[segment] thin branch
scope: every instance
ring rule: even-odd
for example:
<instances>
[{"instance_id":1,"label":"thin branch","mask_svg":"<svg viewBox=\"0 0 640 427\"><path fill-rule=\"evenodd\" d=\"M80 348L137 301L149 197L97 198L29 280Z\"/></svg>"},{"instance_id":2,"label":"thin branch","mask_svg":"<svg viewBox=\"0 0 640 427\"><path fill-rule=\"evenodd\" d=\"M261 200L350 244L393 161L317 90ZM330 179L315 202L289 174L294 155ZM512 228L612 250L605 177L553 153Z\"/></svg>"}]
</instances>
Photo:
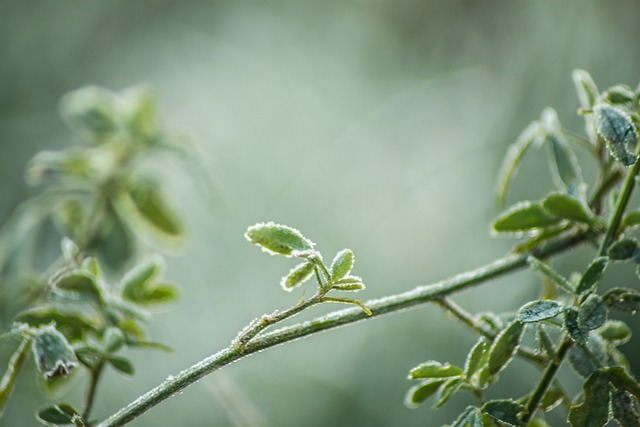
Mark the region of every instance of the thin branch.
<instances>
[{"instance_id":1,"label":"thin branch","mask_svg":"<svg viewBox=\"0 0 640 427\"><path fill-rule=\"evenodd\" d=\"M510 255L499 259L487 265L434 284L419 286L409 291L364 303L373 312L370 317L358 307L340 310L318 318L257 336L243 346L239 346L235 343L193 365L149 391L101 423L96 427L110 427L121 426L133 420L161 402L179 392L208 374L251 354L320 332L389 313L398 312L423 305L434 300L480 284L495 278L518 270L527 266L527 255L545 257L565 251L583 242L588 236L586 232L573 230L551 241L531 253Z\"/></svg>"}]
</instances>

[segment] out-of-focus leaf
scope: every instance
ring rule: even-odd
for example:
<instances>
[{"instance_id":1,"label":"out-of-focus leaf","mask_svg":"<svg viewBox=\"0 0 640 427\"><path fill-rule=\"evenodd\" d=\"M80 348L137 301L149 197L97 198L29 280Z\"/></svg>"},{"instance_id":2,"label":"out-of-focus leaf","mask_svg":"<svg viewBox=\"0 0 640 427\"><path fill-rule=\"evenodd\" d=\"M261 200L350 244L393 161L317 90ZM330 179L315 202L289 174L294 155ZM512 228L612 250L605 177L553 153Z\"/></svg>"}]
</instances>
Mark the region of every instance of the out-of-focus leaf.
<instances>
[{"instance_id":1,"label":"out-of-focus leaf","mask_svg":"<svg viewBox=\"0 0 640 427\"><path fill-rule=\"evenodd\" d=\"M126 273L121 282L122 296L126 299L135 301L143 292L144 287L157 275L161 267L162 261L160 258L154 258L134 267Z\"/></svg>"},{"instance_id":2,"label":"out-of-focus leaf","mask_svg":"<svg viewBox=\"0 0 640 427\"><path fill-rule=\"evenodd\" d=\"M640 210L637 210L626 213L620 225L621 230L624 230L628 228L635 228L640 226Z\"/></svg>"},{"instance_id":3,"label":"out-of-focus leaf","mask_svg":"<svg viewBox=\"0 0 640 427\"><path fill-rule=\"evenodd\" d=\"M409 374L409 379L443 378L447 377L458 376L462 374L462 370L455 365L445 364L432 360L421 364L412 369Z\"/></svg>"},{"instance_id":4,"label":"out-of-focus leaf","mask_svg":"<svg viewBox=\"0 0 640 427\"><path fill-rule=\"evenodd\" d=\"M625 323L621 321L615 320L608 320L600 329L598 332L601 337L612 344L617 346L621 345L625 343L630 339L632 332L630 327Z\"/></svg>"},{"instance_id":5,"label":"out-of-focus leaf","mask_svg":"<svg viewBox=\"0 0 640 427\"><path fill-rule=\"evenodd\" d=\"M548 212L554 216L575 221L587 223L592 222L592 214L585 205L576 198L570 195L562 193L549 193L542 202L542 207Z\"/></svg>"},{"instance_id":6,"label":"out-of-focus leaf","mask_svg":"<svg viewBox=\"0 0 640 427\"><path fill-rule=\"evenodd\" d=\"M605 271L608 264L608 257L599 257L591 262L578 284L576 291L579 295L582 295L592 291L599 283Z\"/></svg>"},{"instance_id":7,"label":"out-of-focus leaf","mask_svg":"<svg viewBox=\"0 0 640 427\"><path fill-rule=\"evenodd\" d=\"M594 106L599 94L599 92L592 78L588 72L580 69L575 69L572 74L573 81L575 85L581 107L584 109L590 109Z\"/></svg>"},{"instance_id":8,"label":"out-of-focus leaf","mask_svg":"<svg viewBox=\"0 0 640 427\"><path fill-rule=\"evenodd\" d=\"M248 228L245 237L252 243L260 246L266 252L273 255L278 254L288 257L297 256L300 252L311 251L315 244L303 236L298 230L284 225L276 224L272 222L266 223L259 223Z\"/></svg>"},{"instance_id":9,"label":"out-of-focus leaf","mask_svg":"<svg viewBox=\"0 0 640 427\"><path fill-rule=\"evenodd\" d=\"M582 198L584 194L584 183L582 177L580 168L576 157L569 145L559 133L549 133L546 139L549 150L549 158L551 170L556 186L562 191L566 191L568 194L577 198Z\"/></svg>"},{"instance_id":10,"label":"out-of-focus leaf","mask_svg":"<svg viewBox=\"0 0 640 427\"><path fill-rule=\"evenodd\" d=\"M611 308L626 312L634 313L640 309L640 293L632 289L622 288L613 288L605 293L603 296L603 301Z\"/></svg>"},{"instance_id":11,"label":"out-of-focus leaf","mask_svg":"<svg viewBox=\"0 0 640 427\"><path fill-rule=\"evenodd\" d=\"M527 323L536 322L554 317L562 312L564 308L563 304L559 302L551 300L538 300L527 303L518 310L518 318L520 322Z\"/></svg>"},{"instance_id":12,"label":"out-of-focus leaf","mask_svg":"<svg viewBox=\"0 0 640 427\"><path fill-rule=\"evenodd\" d=\"M73 424L74 420L74 416L79 415L78 411L70 405L66 403L59 403L59 404L46 407L37 412L37 418L44 423L48 425L66 425Z\"/></svg>"},{"instance_id":13,"label":"out-of-focus leaf","mask_svg":"<svg viewBox=\"0 0 640 427\"><path fill-rule=\"evenodd\" d=\"M625 104L634 102L636 99L636 95L634 91L629 86L623 85L615 85L606 90L603 94L603 96L606 100L608 102L612 104Z\"/></svg>"},{"instance_id":14,"label":"out-of-focus leaf","mask_svg":"<svg viewBox=\"0 0 640 427\"><path fill-rule=\"evenodd\" d=\"M63 310L57 307L47 306L42 306L31 309L22 312L17 315L14 320L18 322L25 323L32 327L37 328L52 323L56 323L58 329L66 336L73 340L81 339L87 332L96 332L99 327L99 323L96 319L92 319L82 312L68 310Z\"/></svg>"},{"instance_id":15,"label":"out-of-focus leaf","mask_svg":"<svg viewBox=\"0 0 640 427\"><path fill-rule=\"evenodd\" d=\"M584 400L581 404L571 407L569 411L568 419L573 427L602 427L607 423L609 414L610 388L607 374L599 369L589 376L583 386Z\"/></svg>"},{"instance_id":16,"label":"out-of-focus leaf","mask_svg":"<svg viewBox=\"0 0 640 427\"><path fill-rule=\"evenodd\" d=\"M637 155L629 148L637 146L638 136L635 126L627 113L616 107L606 104L597 104L593 109L595 128L598 135L606 141L610 154L623 164L630 167L637 159Z\"/></svg>"},{"instance_id":17,"label":"out-of-focus leaf","mask_svg":"<svg viewBox=\"0 0 640 427\"><path fill-rule=\"evenodd\" d=\"M596 329L603 325L607 318L608 314L608 310L601 297L596 294L590 294L580 306L578 316L578 324L583 328L590 330Z\"/></svg>"},{"instance_id":18,"label":"out-of-focus leaf","mask_svg":"<svg viewBox=\"0 0 640 427\"><path fill-rule=\"evenodd\" d=\"M571 294L575 293L574 292L574 287L572 283L555 271L555 270L545 263L539 260L533 256L528 256L527 261L530 266L541 273L552 282Z\"/></svg>"},{"instance_id":19,"label":"out-of-focus leaf","mask_svg":"<svg viewBox=\"0 0 640 427\"><path fill-rule=\"evenodd\" d=\"M55 151L48 150L37 153L29 162L26 168L25 177L26 182L31 185L38 185L46 181L54 179L65 179L86 180L92 178L92 169L87 151L83 149L72 148L67 150Z\"/></svg>"},{"instance_id":20,"label":"out-of-focus leaf","mask_svg":"<svg viewBox=\"0 0 640 427\"><path fill-rule=\"evenodd\" d=\"M0 417L1 417L6 403L10 394L11 394L17 376L27 357L31 343L31 337L24 337L16 350L12 355L9 361L8 366L1 379L0 380Z\"/></svg>"},{"instance_id":21,"label":"out-of-focus leaf","mask_svg":"<svg viewBox=\"0 0 640 427\"><path fill-rule=\"evenodd\" d=\"M573 340L579 343L585 343L587 339L588 335L588 330L581 325L578 320L579 312L574 308L569 308L565 311L564 326L565 328Z\"/></svg>"},{"instance_id":22,"label":"out-of-focus leaf","mask_svg":"<svg viewBox=\"0 0 640 427\"><path fill-rule=\"evenodd\" d=\"M481 410L497 420L512 426L519 426L524 425L520 419L520 414L525 410L524 406L512 400L493 400L484 404Z\"/></svg>"},{"instance_id":23,"label":"out-of-focus leaf","mask_svg":"<svg viewBox=\"0 0 640 427\"><path fill-rule=\"evenodd\" d=\"M69 93L62 98L60 105L60 110L63 117L71 128L80 133L92 143L98 143L105 142L118 131L118 127L115 108L115 99L113 93L101 88L93 86L88 86Z\"/></svg>"},{"instance_id":24,"label":"out-of-focus leaf","mask_svg":"<svg viewBox=\"0 0 640 427\"><path fill-rule=\"evenodd\" d=\"M296 287L304 283L311 277L314 272L314 262L304 262L299 264L290 270L290 271L286 276L282 278L281 285L285 291L292 291Z\"/></svg>"},{"instance_id":25,"label":"out-of-focus leaf","mask_svg":"<svg viewBox=\"0 0 640 427\"><path fill-rule=\"evenodd\" d=\"M520 344L524 331L524 324L518 321L513 321L496 337L489 351L489 355L487 368L490 375L494 376L507 366L515 354Z\"/></svg>"},{"instance_id":26,"label":"out-of-focus leaf","mask_svg":"<svg viewBox=\"0 0 640 427\"><path fill-rule=\"evenodd\" d=\"M411 408L417 407L418 405L426 400L437 392L440 386L444 383L445 379L437 379L433 380L425 381L417 385L410 388L405 398L405 405Z\"/></svg>"},{"instance_id":27,"label":"out-of-focus leaf","mask_svg":"<svg viewBox=\"0 0 640 427\"><path fill-rule=\"evenodd\" d=\"M562 222L554 226L549 226L542 229L538 230L536 234L528 239L521 242L514 246L513 252L518 253L530 252L533 249L558 235L570 227L572 225L567 222Z\"/></svg>"},{"instance_id":28,"label":"out-of-focus leaf","mask_svg":"<svg viewBox=\"0 0 640 427\"><path fill-rule=\"evenodd\" d=\"M564 393L559 388L551 387L545 394L539 406L540 409L546 412L548 412L552 410L556 407L561 404L564 398Z\"/></svg>"},{"instance_id":29,"label":"out-of-focus leaf","mask_svg":"<svg viewBox=\"0 0 640 427\"><path fill-rule=\"evenodd\" d=\"M537 328L536 335L537 342L539 346L550 359L555 360L557 357L555 349L555 345L552 341L544 326L540 323Z\"/></svg>"},{"instance_id":30,"label":"out-of-focus leaf","mask_svg":"<svg viewBox=\"0 0 640 427\"><path fill-rule=\"evenodd\" d=\"M556 224L562 220L550 214L543 208L541 204L528 201L525 202L521 202L513 206L499 216L493 223L493 230L497 232L519 232L532 230L542 228Z\"/></svg>"},{"instance_id":31,"label":"out-of-focus leaf","mask_svg":"<svg viewBox=\"0 0 640 427\"><path fill-rule=\"evenodd\" d=\"M638 241L634 238L624 238L615 242L609 247L608 251L608 255L610 259L617 261L623 261L633 257L638 252L639 246Z\"/></svg>"},{"instance_id":32,"label":"out-of-focus leaf","mask_svg":"<svg viewBox=\"0 0 640 427\"><path fill-rule=\"evenodd\" d=\"M331 275L332 280L338 280L349 274L353 266L355 260L354 255L352 251L348 249L344 249L337 254L332 263L330 269Z\"/></svg>"},{"instance_id":33,"label":"out-of-focus leaf","mask_svg":"<svg viewBox=\"0 0 640 427\"><path fill-rule=\"evenodd\" d=\"M640 385L623 367L619 366L611 366L606 368L606 375L608 376L608 380L617 388L628 392L634 395L635 397L640 399Z\"/></svg>"},{"instance_id":34,"label":"out-of-focus leaf","mask_svg":"<svg viewBox=\"0 0 640 427\"><path fill-rule=\"evenodd\" d=\"M112 270L116 271L121 270L134 253L134 243L128 230L113 207L109 206L105 213L100 229L92 243L91 247L96 253L102 264L106 265Z\"/></svg>"},{"instance_id":35,"label":"out-of-focus leaf","mask_svg":"<svg viewBox=\"0 0 640 427\"><path fill-rule=\"evenodd\" d=\"M574 371L583 377L586 378L599 368L598 367L592 358L592 355L596 357L599 362L599 365L607 365L611 363L610 353L612 349L607 347L606 343L598 336L592 334L586 344L586 346L591 354L587 354L581 345L575 345L570 349L568 357L569 362Z\"/></svg>"},{"instance_id":36,"label":"out-of-focus leaf","mask_svg":"<svg viewBox=\"0 0 640 427\"><path fill-rule=\"evenodd\" d=\"M446 403L450 397L462 387L464 383L460 377L451 377L445 381L440 387L436 398L437 400L433 407L433 408L437 408Z\"/></svg>"},{"instance_id":37,"label":"out-of-focus leaf","mask_svg":"<svg viewBox=\"0 0 640 427\"><path fill-rule=\"evenodd\" d=\"M52 219L55 225L62 234L69 236L75 239L80 239L87 227L87 219L86 204L84 204L77 198L66 198L57 203L53 212Z\"/></svg>"},{"instance_id":38,"label":"out-of-focus leaf","mask_svg":"<svg viewBox=\"0 0 640 427\"><path fill-rule=\"evenodd\" d=\"M477 407L468 406L462 414L452 423L450 427L484 427L485 425L482 421L482 415L480 411Z\"/></svg>"},{"instance_id":39,"label":"out-of-focus leaf","mask_svg":"<svg viewBox=\"0 0 640 427\"><path fill-rule=\"evenodd\" d=\"M75 271L61 276L54 282L54 289L59 289L65 292L69 292L75 294L84 299L85 298L99 304L101 304L103 300L102 292L94 277L79 271Z\"/></svg>"},{"instance_id":40,"label":"out-of-focus leaf","mask_svg":"<svg viewBox=\"0 0 640 427\"><path fill-rule=\"evenodd\" d=\"M500 170L498 184L498 203L502 206L505 195L511 180L515 175L519 164L525 153L529 147L537 138L541 137L540 124L536 121L529 124L519 136L515 142L509 147L507 154L504 159Z\"/></svg>"},{"instance_id":41,"label":"out-of-focus leaf","mask_svg":"<svg viewBox=\"0 0 640 427\"><path fill-rule=\"evenodd\" d=\"M130 183L128 195L136 211L146 224L150 225L153 230L162 234L174 237L179 237L183 235L183 229L178 217L168 205L159 189L152 183L148 181L140 181Z\"/></svg>"},{"instance_id":42,"label":"out-of-focus leaf","mask_svg":"<svg viewBox=\"0 0 640 427\"><path fill-rule=\"evenodd\" d=\"M117 356L111 355L107 355L106 358L111 366L119 372L124 374L130 376L134 374L135 370L131 361L125 358Z\"/></svg>"},{"instance_id":43,"label":"out-of-focus leaf","mask_svg":"<svg viewBox=\"0 0 640 427\"><path fill-rule=\"evenodd\" d=\"M41 375L47 378L52 378L66 375L79 364L74 351L64 336L52 325L47 325L38 329L34 335L32 347L34 357Z\"/></svg>"},{"instance_id":44,"label":"out-of-focus leaf","mask_svg":"<svg viewBox=\"0 0 640 427\"><path fill-rule=\"evenodd\" d=\"M110 327L105 330L102 340L103 341L105 350L110 353L114 353L121 349L125 343L125 336L123 332L119 329L114 327Z\"/></svg>"},{"instance_id":45,"label":"out-of-focus leaf","mask_svg":"<svg viewBox=\"0 0 640 427\"><path fill-rule=\"evenodd\" d=\"M146 142L155 137L157 133L157 116L156 107L157 103L154 92L148 87L144 86L134 86L118 94L118 105L122 115L124 123L130 133L136 137L141 138Z\"/></svg>"},{"instance_id":46,"label":"out-of-focus leaf","mask_svg":"<svg viewBox=\"0 0 640 427\"><path fill-rule=\"evenodd\" d=\"M614 417L619 423L621 427L640 427L640 417L636 409L637 405L637 401L629 394L621 390L613 390L611 396L612 400L611 402L612 410Z\"/></svg>"}]
</instances>

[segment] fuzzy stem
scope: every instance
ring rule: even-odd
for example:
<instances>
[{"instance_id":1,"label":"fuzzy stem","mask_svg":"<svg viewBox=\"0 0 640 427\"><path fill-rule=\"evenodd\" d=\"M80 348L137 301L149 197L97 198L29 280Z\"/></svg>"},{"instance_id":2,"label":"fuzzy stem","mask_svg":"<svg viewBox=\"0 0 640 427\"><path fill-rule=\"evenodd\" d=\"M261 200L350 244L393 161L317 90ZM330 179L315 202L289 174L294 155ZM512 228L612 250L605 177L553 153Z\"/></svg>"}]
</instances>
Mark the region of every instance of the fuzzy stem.
<instances>
[{"instance_id":1,"label":"fuzzy stem","mask_svg":"<svg viewBox=\"0 0 640 427\"><path fill-rule=\"evenodd\" d=\"M138 417L151 408L197 381L206 375L251 354L323 331L358 322L366 319L423 305L436 299L480 284L495 278L526 267L528 254L514 254L499 259L487 265L434 284L419 286L409 291L364 303L373 312L370 317L358 307L340 310L307 322L300 323L258 336L241 347L235 343L193 365L149 391L95 427L110 427L121 426ZM545 257L565 251L585 241L589 234L575 230L565 234L532 252L534 256Z\"/></svg>"}]
</instances>

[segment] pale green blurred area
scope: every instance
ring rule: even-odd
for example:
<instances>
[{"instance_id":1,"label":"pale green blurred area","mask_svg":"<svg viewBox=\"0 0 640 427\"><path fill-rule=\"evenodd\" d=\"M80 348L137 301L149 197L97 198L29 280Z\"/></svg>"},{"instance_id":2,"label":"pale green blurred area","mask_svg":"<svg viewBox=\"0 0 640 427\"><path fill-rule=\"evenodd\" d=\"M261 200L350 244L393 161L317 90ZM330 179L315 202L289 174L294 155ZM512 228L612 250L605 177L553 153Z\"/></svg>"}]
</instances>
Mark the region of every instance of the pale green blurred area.
<instances>
[{"instance_id":1,"label":"pale green blurred area","mask_svg":"<svg viewBox=\"0 0 640 427\"><path fill-rule=\"evenodd\" d=\"M486 263L510 250L511 240L491 238L488 225L498 211L494 195L495 176L507 145L546 106L554 106L566 128L583 131L570 74L575 67L589 70L601 89L619 82L635 86L640 78L638 47L640 6L634 1L494 1L194 1L0 1L0 220L4 221L22 200L37 192L22 182L25 163L39 150L67 147L74 142L55 111L61 94L84 85L95 84L118 90L142 82L157 90L166 127L188 131L215 181L216 190L204 190L190 167L169 158L156 167L168 193L183 216L189 232L188 242L178 253L167 256L167 277L181 286L181 299L173 309L153 317L150 336L175 348L175 352L129 351L138 371L132 380L109 373L98 393L95 415L101 419L174 373L228 345L238 331L254 317L295 303L302 292L284 293L278 283L293 261L265 255L242 238L247 225L270 220L300 228L328 259L345 246L356 252L355 273L363 277L368 288L358 296L364 300L400 292ZM472 400L462 393L436 412L427 405L410 411L403 404L408 369L429 358L461 364L476 337L431 306L322 334L259 354L212 375L134 421L131 426L435 426L451 422ZM537 277L523 273L453 298L472 312L513 310L539 293ZM36 425L32 411L44 403L29 368L22 376L0 424L7 427ZM521 171L506 201L541 197L551 184L543 154L535 153ZM524 393L539 374L520 361L508 369L489 396L502 398ZM590 252L586 250L558 265L565 270L581 269ZM80 378L67 400L80 407L87 378ZM299 318L309 318L339 307L329 305L312 309ZM2 366L16 342L0 342Z\"/></svg>"}]
</instances>

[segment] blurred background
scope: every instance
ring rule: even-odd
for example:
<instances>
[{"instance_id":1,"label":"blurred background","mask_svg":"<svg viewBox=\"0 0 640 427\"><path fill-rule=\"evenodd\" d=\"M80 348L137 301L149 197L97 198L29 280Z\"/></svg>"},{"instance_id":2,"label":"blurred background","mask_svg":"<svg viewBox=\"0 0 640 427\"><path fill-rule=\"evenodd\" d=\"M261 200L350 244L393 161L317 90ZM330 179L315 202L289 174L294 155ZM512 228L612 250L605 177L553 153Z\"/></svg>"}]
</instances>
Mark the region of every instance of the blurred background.
<instances>
[{"instance_id":1,"label":"blurred background","mask_svg":"<svg viewBox=\"0 0 640 427\"><path fill-rule=\"evenodd\" d=\"M118 90L141 82L156 90L166 127L188 132L217 183L212 195L194 185L194 177L178 163L161 164L162 182L188 227L189 240L179 252L167 255L167 277L181 286L181 299L172 309L154 317L150 336L175 348L174 353L128 351L138 370L132 380L108 372L98 395L95 415L102 419L172 374L225 347L253 317L294 304L302 292L284 293L278 283L294 261L266 256L242 238L247 225L270 220L298 227L328 259L345 246L356 252L355 274L362 276L368 288L357 296L365 300L407 290L489 262L511 249L512 240L490 237L488 224L499 211L494 198L495 177L506 147L545 106L554 106L567 129L583 132L570 71L579 67L590 71L601 90L615 83L637 84L640 78L638 47L640 5L634 1L596 2L424 0L230 1L0 1L0 222L4 222L21 202L40 191L24 184L23 166L39 150L65 148L74 141L57 114L57 102L66 92L90 83ZM403 405L408 370L428 358L462 364L476 337L432 305L319 335L256 355L208 377L132 422L132 426L435 426L451 422L472 400L462 393L435 412L426 405L412 411ZM540 293L539 279L531 273L520 273L453 298L471 312L512 310ZM24 372L0 422L5 427L37 425L32 412L46 401L36 385L34 372ZM542 196L551 184L543 152L534 152L521 170L506 203ZM504 373L491 398L526 392L539 374L527 364L517 362ZM561 272L582 269L592 252L584 248L558 262ZM80 405L87 378L80 378L67 400ZM4 367L16 342L0 341L0 361ZM312 309L297 319L310 318L340 307L328 305ZM634 371L640 372L640 360L631 360ZM57 241L42 250L58 251Z\"/></svg>"}]
</instances>

